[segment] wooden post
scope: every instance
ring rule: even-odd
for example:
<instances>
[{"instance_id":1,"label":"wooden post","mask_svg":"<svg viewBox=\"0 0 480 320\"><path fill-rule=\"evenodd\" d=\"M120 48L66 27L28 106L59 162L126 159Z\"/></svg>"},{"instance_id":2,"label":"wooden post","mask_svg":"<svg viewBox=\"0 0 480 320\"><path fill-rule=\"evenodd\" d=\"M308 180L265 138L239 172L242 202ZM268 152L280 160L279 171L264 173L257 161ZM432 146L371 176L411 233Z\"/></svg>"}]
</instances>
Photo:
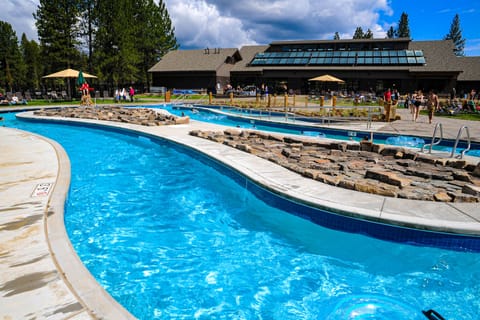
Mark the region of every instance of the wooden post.
<instances>
[{"instance_id":1,"label":"wooden post","mask_svg":"<svg viewBox=\"0 0 480 320\"><path fill-rule=\"evenodd\" d=\"M212 96L213 96L211 91L210 93L209 91L209 104L212 105Z\"/></svg>"},{"instance_id":2,"label":"wooden post","mask_svg":"<svg viewBox=\"0 0 480 320\"><path fill-rule=\"evenodd\" d=\"M233 92L231 92L229 93L230 101L230 105L233 105Z\"/></svg>"},{"instance_id":3,"label":"wooden post","mask_svg":"<svg viewBox=\"0 0 480 320\"><path fill-rule=\"evenodd\" d=\"M166 91L165 96L165 102L169 103L171 100L171 93L168 89L168 91Z\"/></svg>"},{"instance_id":4,"label":"wooden post","mask_svg":"<svg viewBox=\"0 0 480 320\"><path fill-rule=\"evenodd\" d=\"M390 101L387 101L384 103L385 115L386 122L390 122L390 116L392 104L392 103L391 99Z\"/></svg>"}]
</instances>

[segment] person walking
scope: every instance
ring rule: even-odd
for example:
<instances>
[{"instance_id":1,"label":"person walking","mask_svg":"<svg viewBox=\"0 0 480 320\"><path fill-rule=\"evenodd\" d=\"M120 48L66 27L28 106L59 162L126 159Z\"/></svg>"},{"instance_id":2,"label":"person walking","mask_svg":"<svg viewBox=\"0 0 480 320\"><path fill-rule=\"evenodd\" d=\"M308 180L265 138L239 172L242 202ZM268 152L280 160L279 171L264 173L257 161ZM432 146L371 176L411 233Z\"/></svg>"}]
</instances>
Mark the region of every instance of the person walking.
<instances>
[{"instance_id":1,"label":"person walking","mask_svg":"<svg viewBox=\"0 0 480 320\"><path fill-rule=\"evenodd\" d=\"M427 104L428 112L429 124L431 124L433 119L434 112L439 109L439 101L438 97L434 92L433 90L430 90L428 97Z\"/></svg>"},{"instance_id":2,"label":"person walking","mask_svg":"<svg viewBox=\"0 0 480 320\"><path fill-rule=\"evenodd\" d=\"M413 111L412 113L413 117L413 121L416 122L419 116L419 112L424 98L422 92L420 91L417 92L417 91L413 94L412 98L413 106Z\"/></svg>"},{"instance_id":3,"label":"person walking","mask_svg":"<svg viewBox=\"0 0 480 320\"><path fill-rule=\"evenodd\" d=\"M129 88L129 90L130 102L134 102L134 99L135 91L131 85Z\"/></svg>"}]
</instances>

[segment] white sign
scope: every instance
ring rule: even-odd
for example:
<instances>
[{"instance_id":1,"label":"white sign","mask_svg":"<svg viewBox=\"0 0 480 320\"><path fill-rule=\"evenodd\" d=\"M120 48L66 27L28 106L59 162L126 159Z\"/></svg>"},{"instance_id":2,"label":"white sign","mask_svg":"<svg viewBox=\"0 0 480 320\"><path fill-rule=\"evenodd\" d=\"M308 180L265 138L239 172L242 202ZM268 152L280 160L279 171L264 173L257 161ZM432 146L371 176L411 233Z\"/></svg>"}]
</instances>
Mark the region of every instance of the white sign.
<instances>
[{"instance_id":1,"label":"white sign","mask_svg":"<svg viewBox=\"0 0 480 320\"><path fill-rule=\"evenodd\" d=\"M41 184L37 184L32 194L32 197L43 197L48 196L49 193L53 184L54 183L39 183Z\"/></svg>"}]
</instances>

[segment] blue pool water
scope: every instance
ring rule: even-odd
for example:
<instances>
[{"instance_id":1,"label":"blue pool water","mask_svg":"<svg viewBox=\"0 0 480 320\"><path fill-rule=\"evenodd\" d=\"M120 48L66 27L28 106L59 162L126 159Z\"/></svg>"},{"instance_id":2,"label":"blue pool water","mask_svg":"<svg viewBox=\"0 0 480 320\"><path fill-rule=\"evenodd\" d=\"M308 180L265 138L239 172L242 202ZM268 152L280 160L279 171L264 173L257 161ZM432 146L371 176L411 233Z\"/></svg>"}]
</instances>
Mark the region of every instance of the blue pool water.
<instances>
[{"instance_id":1,"label":"blue pool water","mask_svg":"<svg viewBox=\"0 0 480 320\"><path fill-rule=\"evenodd\" d=\"M254 111L246 112L248 111L240 112L230 107L221 107L221 113L217 112L220 107L209 107L205 106L197 107L193 105L175 104L162 104L155 106L148 106L154 108L159 108L164 109L175 115L186 115L195 120L246 129L254 129L281 133L302 135L314 137L344 140L360 141L366 137L370 139L370 132L352 131L335 129L323 127L312 127L310 122L297 119L289 118L285 122L285 117L280 113L270 113ZM431 143L431 138L423 138L407 136L394 136L387 134L374 132L374 142L376 143L393 145L414 148L421 148L426 143ZM443 140L441 144L434 146L433 149L444 152L451 153L454 145L454 141ZM480 145L474 142L471 149L466 154L469 156L480 157ZM466 146L462 140L455 151L459 154Z\"/></svg>"},{"instance_id":2,"label":"blue pool water","mask_svg":"<svg viewBox=\"0 0 480 320\"><path fill-rule=\"evenodd\" d=\"M269 206L249 192L241 185L189 153L170 144L132 135L83 127L17 121L7 116L6 124L41 134L60 142L71 158L72 178L66 209L65 222L71 241L85 265L108 292L139 319L346 319L425 319L420 310L434 308L447 319L476 319L480 311L480 257L478 253L461 252L387 242L360 235L330 230Z\"/></svg>"}]
</instances>

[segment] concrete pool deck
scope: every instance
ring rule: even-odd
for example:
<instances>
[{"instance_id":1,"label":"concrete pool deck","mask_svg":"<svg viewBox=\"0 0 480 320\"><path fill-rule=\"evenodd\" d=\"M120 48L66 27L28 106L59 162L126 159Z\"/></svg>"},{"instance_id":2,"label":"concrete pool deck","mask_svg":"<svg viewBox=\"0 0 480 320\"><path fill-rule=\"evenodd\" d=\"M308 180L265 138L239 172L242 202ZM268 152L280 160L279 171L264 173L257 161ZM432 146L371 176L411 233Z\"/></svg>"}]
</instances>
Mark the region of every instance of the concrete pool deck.
<instances>
[{"instance_id":1,"label":"concrete pool deck","mask_svg":"<svg viewBox=\"0 0 480 320\"><path fill-rule=\"evenodd\" d=\"M63 205L68 189L70 178L69 158L58 144L50 140L18 130L0 127L0 146L2 153L0 160L0 275L0 315L4 319L129 319L134 318L120 306L100 287L86 270L72 248L63 225ZM242 173L269 190L313 205L332 208L339 211L354 212L368 219L426 229L480 236L480 206L476 203L443 203L390 198L332 187L310 179L304 178L286 169L254 156L220 144L187 135L190 130L218 130L219 126L193 121L187 125L148 127L117 123L109 124L127 130L136 130L148 135L161 137L200 151ZM377 124L374 130L399 134L431 137L434 126L427 123L423 115L417 123L406 120ZM450 119L442 120L445 138L455 138L461 125L469 125L471 140L480 141L480 128L472 123ZM365 130L365 124L349 124L347 129ZM93 120L81 120L93 124L100 122ZM80 121L72 119L62 119L62 121Z\"/></svg>"}]
</instances>

